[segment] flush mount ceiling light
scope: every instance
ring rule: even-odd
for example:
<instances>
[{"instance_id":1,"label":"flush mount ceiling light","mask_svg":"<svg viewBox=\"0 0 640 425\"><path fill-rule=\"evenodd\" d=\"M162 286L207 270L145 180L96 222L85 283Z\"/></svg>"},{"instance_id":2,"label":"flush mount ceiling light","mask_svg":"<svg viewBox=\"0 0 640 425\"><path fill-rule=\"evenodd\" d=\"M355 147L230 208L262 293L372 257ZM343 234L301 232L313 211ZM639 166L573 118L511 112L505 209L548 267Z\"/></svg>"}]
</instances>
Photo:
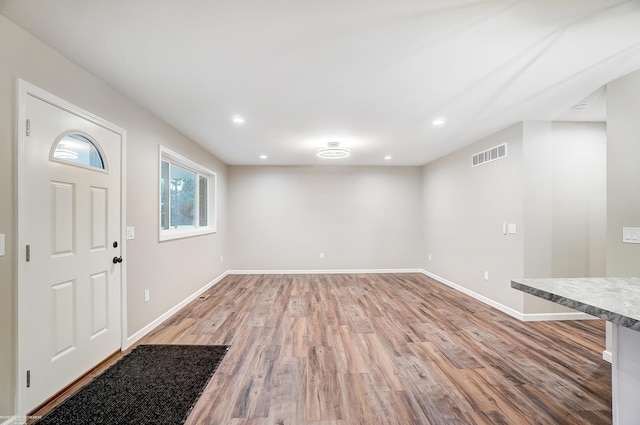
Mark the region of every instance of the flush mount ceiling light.
<instances>
[{"instance_id":1,"label":"flush mount ceiling light","mask_svg":"<svg viewBox=\"0 0 640 425\"><path fill-rule=\"evenodd\" d=\"M340 147L339 142L328 142L327 147L321 148L317 150L317 156L321 158L328 158L332 159L345 158L350 155L350 150L344 147Z\"/></svg>"},{"instance_id":2,"label":"flush mount ceiling light","mask_svg":"<svg viewBox=\"0 0 640 425\"><path fill-rule=\"evenodd\" d=\"M245 118L239 115L233 115L231 119L234 124L244 124L245 122Z\"/></svg>"},{"instance_id":3,"label":"flush mount ceiling light","mask_svg":"<svg viewBox=\"0 0 640 425\"><path fill-rule=\"evenodd\" d=\"M391 155L387 155L383 158L386 160L391 160L392 158L392 156Z\"/></svg>"},{"instance_id":4,"label":"flush mount ceiling light","mask_svg":"<svg viewBox=\"0 0 640 425\"><path fill-rule=\"evenodd\" d=\"M436 127L440 127L444 125L446 121L445 118L441 117L437 117L439 118L434 119L432 123L433 126Z\"/></svg>"},{"instance_id":5,"label":"flush mount ceiling light","mask_svg":"<svg viewBox=\"0 0 640 425\"><path fill-rule=\"evenodd\" d=\"M579 103L581 104L577 104L572 107L573 110L578 112L583 111L587 109L589 105L586 103Z\"/></svg>"},{"instance_id":6,"label":"flush mount ceiling light","mask_svg":"<svg viewBox=\"0 0 640 425\"><path fill-rule=\"evenodd\" d=\"M266 160L268 158L266 154L262 154L258 157L262 160Z\"/></svg>"}]
</instances>

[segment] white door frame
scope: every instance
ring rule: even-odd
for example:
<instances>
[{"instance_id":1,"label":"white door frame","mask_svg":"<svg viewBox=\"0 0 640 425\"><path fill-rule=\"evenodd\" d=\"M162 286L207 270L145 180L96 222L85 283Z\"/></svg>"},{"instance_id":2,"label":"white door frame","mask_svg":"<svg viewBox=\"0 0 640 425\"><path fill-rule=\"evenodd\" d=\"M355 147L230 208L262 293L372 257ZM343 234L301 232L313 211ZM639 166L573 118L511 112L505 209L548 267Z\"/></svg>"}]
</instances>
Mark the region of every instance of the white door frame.
<instances>
[{"instance_id":1,"label":"white door frame","mask_svg":"<svg viewBox=\"0 0 640 425\"><path fill-rule=\"evenodd\" d=\"M28 96L32 96L116 133L121 136L121 168L120 191L121 195L120 226L121 256L126 259L126 148L127 134L126 130L86 111L40 88L21 79L17 79L16 149L17 157L17 235L16 242L17 280L16 303L17 331L16 336L17 340L16 384L15 394L17 415L24 417L28 412L24 412L24 394L26 390L26 379L22 353L25 349L23 339L24 323L28 313L21 302L24 298L25 260L25 222L23 218L27 216L24 205L25 189L24 185L26 169L25 147L26 139L26 105ZM126 260L120 265L121 283L121 349L127 348L127 305Z\"/></svg>"}]
</instances>

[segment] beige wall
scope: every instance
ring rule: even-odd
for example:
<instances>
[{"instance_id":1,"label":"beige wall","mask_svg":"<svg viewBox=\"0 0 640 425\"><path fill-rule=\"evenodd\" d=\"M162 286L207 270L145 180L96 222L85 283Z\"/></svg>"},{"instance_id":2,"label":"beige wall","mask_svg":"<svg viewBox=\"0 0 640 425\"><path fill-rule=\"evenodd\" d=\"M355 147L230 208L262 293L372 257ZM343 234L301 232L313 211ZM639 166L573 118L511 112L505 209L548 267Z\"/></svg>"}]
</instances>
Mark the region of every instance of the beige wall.
<instances>
[{"instance_id":1,"label":"beige wall","mask_svg":"<svg viewBox=\"0 0 640 425\"><path fill-rule=\"evenodd\" d=\"M490 136L424 167L424 189L425 269L435 274L524 314L560 313L574 311L511 289L509 280L520 277L584 277L604 275L606 258L606 128L604 123L524 122ZM508 143L508 158L471 168L471 155L504 142ZM503 236L501 227L504 221L516 223L518 234ZM484 270L489 271L489 280L484 280Z\"/></svg>"},{"instance_id":2,"label":"beige wall","mask_svg":"<svg viewBox=\"0 0 640 425\"><path fill-rule=\"evenodd\" d=\"M525 277L593 277L605 275L606 261L605 251L606 245L606 125L601 123L542 122L524 122L525 133L525 225L527 230L525 248ZM536 243L545 238L545 243Z\"/></svg>"},{"instance_id":3,"label":"beige wall","mask_svg":"<svg viewBox=\"0 0 640 425\"><path fill-rule=\"evenodd\" d=\"M523 294L510 288L510 279L523 276L523 215L522 124L517 124L425 166L423 170L423 196L425 249L422 255L422 263L426 270L513 309L521 312L523 308ZM471 155L505 142L508 144L508 157L476 167L471 167ZM504 236L502 226L504 221L517 224L518 233ZM484 270L489 271L489 280L484 280ZM429 253L433 259L428 260Z\"/></svg>"},{"instance_id":4,"label":"beige wall","mask_svg":"<svg viewBox=\"0 0 640 425\"><path fill-rule=\"evenodd\" d=\"M0 233L6 234L6 255L0 258L0 416L14 414L14 383L16 342L15 327L16 261L15 252L16 230L15 203L15 138L16 78L21 78L128 130L127 168L128 182L126 225L135 226L137 238L127 243L128 297L128 334L132 334L193 293L227 268L218 259L224 254L226 222L226 166L189 140L44 44L34 38L0 15L0 172ZM218 172L219 230L217 234L161 243L157 239L158 213L158 147L159 143ZM144 304L143 291L148 288L151 292L151 302Z\"/></svg>"},{"instance_id":5,"label":"beige wall","mask_svg":"<svg viewBox=\"0 0 640 425\"><path fill-rule=\"evenodd\" d=\"M556 277L596 277L605 275L606 261L606 124L600 123L551 122L524 122L524 167L525 243L524 252L525 264L524 275L529 278ZM525 296L524 313L533 313L543 311L554 312L573 311L533 296Z\"/></svg>"},{"instance_id":6,"label":"beige wall","mask_svg":"<svg viewBox=\"0 0 640 425\"><path fill-rule=\"evenodd\" d=\"M640 245L622 243L622 227L640 227L640 170L637 164L640 157L640 121L638 117L640 109L640 70L607 84L607 107L608 111L607 134L608 143L607 156L608 163L607 172L607 276L640 276ZM607 349L610 353L613 349L612 338L612 325L607 322Z\"/></svg>"},{"instance_id":7,"label":"beige wall","mask_svg":"<svg viewBox=\"0 0 640 425\"><path fill-rule=\"evenodd\" d=\"M262 269L289 270L418 268L419 264L418 256L421 251L421 183L419 167L265 167L229 166L229 210L230 222L229 247L232 269ZM319 259L320 252L324 252L325 258Z\"/></svg>"},{"instance_id":8,"label":"beige wall","mask_svg":"<svg viewBox=\"0 0 640 425\"><path fill-rule=\"evenodd\" d=\"M612 82L607 85L607 97L608 119L607 127L608 147L607 188L608 193L607 212L608 219L607 236L607 276L640 276L640 244L632 244L622 243L622 227L640 227L640 156L640 70Z\"/></svg>"}]
</instances>

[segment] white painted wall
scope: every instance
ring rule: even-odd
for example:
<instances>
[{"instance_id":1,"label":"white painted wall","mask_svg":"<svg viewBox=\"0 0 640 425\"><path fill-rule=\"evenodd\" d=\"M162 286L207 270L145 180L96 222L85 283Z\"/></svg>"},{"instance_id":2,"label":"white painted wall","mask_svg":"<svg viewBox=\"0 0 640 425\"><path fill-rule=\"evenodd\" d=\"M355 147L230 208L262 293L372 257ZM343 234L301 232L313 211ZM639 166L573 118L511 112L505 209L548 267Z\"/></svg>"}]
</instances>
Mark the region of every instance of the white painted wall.
<instances>
[{"instance_id":1,"label":"white painted wall","mask_svg":"<svg viewBox=\"0 0 640 425\"><path fill-rule=\"evenodd\" d=\"M380 269L417 268L419 264L418 256L421 251L421 172L419 167L261 167L229 166L229 252L232 269L307 270L336 269ZM324 252L326 258L320 259L320 252Z\"/></svg>"},{"instance_id":2,"label":"white painted wall","mask_svg":"<svg viewBox=\"0 0 640 425\"><path fill-rule=\"evenodd\" d=\"M126 224L136 228L136 240L127 242L128 314L128 330L130 335L152 321L227 269L218 260L224 254L226 221L226 166L211 155L146 111L141 108L0 15L0 200L0 233L6 234L6 255L0 257L0 416L14 415L15 363L16 340L15 329L16 260L15 171L15 140L16 78L21 78L128 130L127 203ZM160 243L157 238L158 216L158 147L159 143L218 172L219 230L218 234ZM147 287L151 292L151 302L144 304L143 292Z\"/></svg>"},{"instance_id":3,"label":"white painted wall","mask_svg":"<svg viewBox=\"0 0 640 425\"><path fill-rule=\"evenodd\" d=\"M607 85L607 104L608 112L607 135L608 139L607 198L607 276L640 276L640 244L632 244L622 243L622 226L640 227L640 70L612 82Z\"/></svg>"},{"instance_id":4,"label":"white painted wall","mask_svg":"<svg viewBox=\"0 0 640 425\"><path fill-rule=\"evenodd\" d=\"M526 278L560 277L596 277L605 276L606 262L606 125L601 123L556 122L524 122L524 211L525 223L524 272ZM524 313L573 311L561 306L532 296L525 295Z\"/></svg>"},{"instance_id":5,"label":"white painted wall","mask_svg":"<svg viewBox=\"0 0 640 425\"><path fill-rule=\"evenodd\" d=\"M606 270L607 276L640 276L640 245L622 244L622 226L640 227L640 168L638 164L640 157L640 120L638 116L640 112L640 70L607 84L607 107L608 111L607 134L608 143L607 154L607 259ZM613 348L612 335L612 325L607 323L607 351L612 352Z\"/></svg>"},{"instance_id":6,"label":"white painted wall","mask_svg":"<svg viewBox=\"0 0 640 425\"><path fill-rule=\"evenodd\" d=\"M424 187L425 269L476 293L525 314L563 313L573 311L553 303L512 290L509 280L520 277L580 277L603 276L605 272L606 212L606 126L602 123L539 122L524 122L490 136L424 167ZM477 167L470 167L471 155L504 142L508 142L508 157ZM519 229L516 235L502 235L503 221L515 223ZM489 280L484 280L483 273L489 271Z\"/></svg>"},{"instance_id":7,"label":"white painted wall","mask_svg":"<svg viewBox=\"0 0 640 425\"><path fill-rule=\"evenodd\" d=\"M511 289L510 280L524 275L523 235L523 208L522 123L499 132L423 167L423 219L425 248L422 254L421 262L426 270L519 312L523 310L523 298L521 292ZM470 166L472 155L505 142L508 144L508 157L475 167ZM502 235L503 222L515 223L518 230L517 234ZM484 270L489 272L489 280L484 279ZM430 253L433 260L427 259Z\"/></svg>"}]
</instances>

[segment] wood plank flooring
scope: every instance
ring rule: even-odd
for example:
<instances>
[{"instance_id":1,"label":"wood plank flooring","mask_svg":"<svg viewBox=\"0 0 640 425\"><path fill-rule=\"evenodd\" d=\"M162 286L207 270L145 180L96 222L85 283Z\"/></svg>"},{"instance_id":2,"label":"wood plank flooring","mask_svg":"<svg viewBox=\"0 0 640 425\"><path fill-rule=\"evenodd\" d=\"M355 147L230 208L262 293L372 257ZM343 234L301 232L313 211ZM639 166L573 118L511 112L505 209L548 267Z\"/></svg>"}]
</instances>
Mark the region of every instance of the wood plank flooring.
<instances>
[{"instance_id":1,"label":"wood plank flooring","mask_svg":"<svg viewBox=\"0 0 640 425\"><path fill-rule=\"evenodd\" d=\"M471 424L592 424L611 424L611 366L600 358L604 347L604 322L597 320L574 322L537 322L523 323L420 274L355 275L230 275L208 291L208 299L192 302L139 343L204 344L232 345L230 350L191 413L186 424L277 425L427 424L436 425Z\"/></svg>"}]
</instances>

